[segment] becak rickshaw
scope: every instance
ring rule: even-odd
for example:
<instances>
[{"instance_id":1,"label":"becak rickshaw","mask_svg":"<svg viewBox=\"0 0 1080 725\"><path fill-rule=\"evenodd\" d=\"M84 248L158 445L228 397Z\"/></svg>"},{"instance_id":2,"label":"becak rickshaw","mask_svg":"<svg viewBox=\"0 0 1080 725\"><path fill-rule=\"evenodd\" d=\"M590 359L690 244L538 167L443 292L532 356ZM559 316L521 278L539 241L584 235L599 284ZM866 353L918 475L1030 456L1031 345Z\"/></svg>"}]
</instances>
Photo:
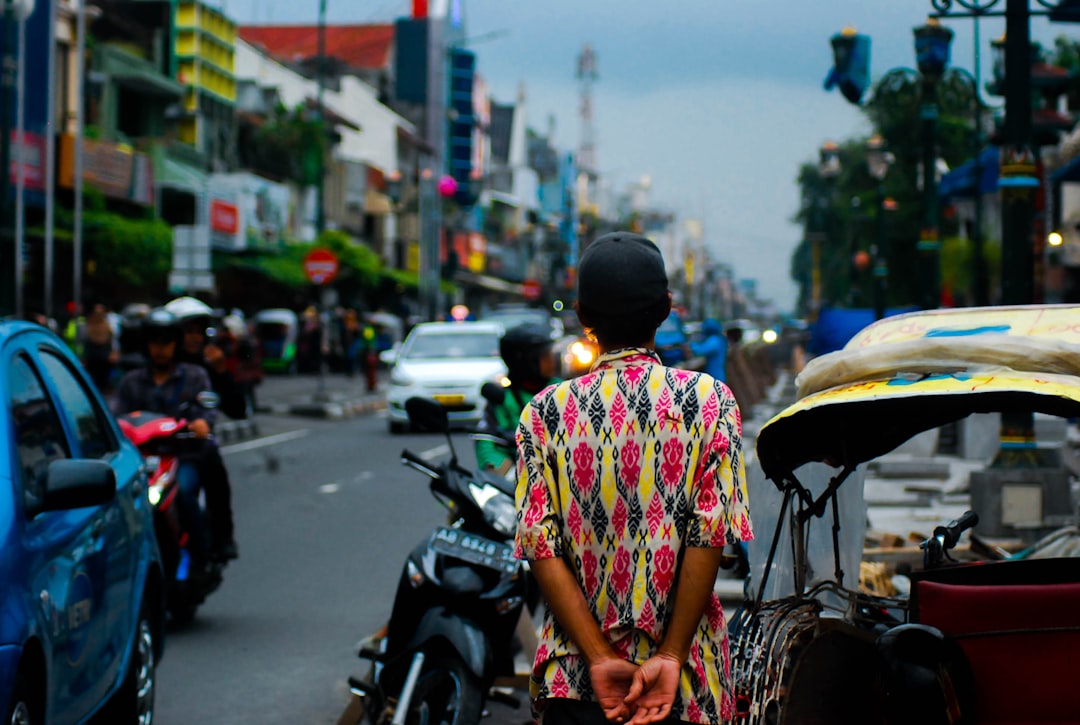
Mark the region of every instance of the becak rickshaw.
<instances>
[{"instance_id":1,"label":"becak rickshaw","mask_svg":"<svg viewBox=\"0 0 1080 725\"><path fill-rule=\"evenodd\" d=\"M729 629L737 723L1080 723L1080 560L1074 557L954 563L948 555L968 529L976 525L979 511L962 511L923 542L924 563L910 573L910 593L884 596L860 591L858 580L867 523L864 483L867 464L925 432L979 413L1039 413L1066 418L1080 417L1080 305L1046 305L929 311L883 319L863 329L841 350L813 360L796 379L799 398L760 429L750 484L757 539L751 553L751 600L733 614ZM765 511L777 512L771 526Z\"/></svg>"}]
</instances>

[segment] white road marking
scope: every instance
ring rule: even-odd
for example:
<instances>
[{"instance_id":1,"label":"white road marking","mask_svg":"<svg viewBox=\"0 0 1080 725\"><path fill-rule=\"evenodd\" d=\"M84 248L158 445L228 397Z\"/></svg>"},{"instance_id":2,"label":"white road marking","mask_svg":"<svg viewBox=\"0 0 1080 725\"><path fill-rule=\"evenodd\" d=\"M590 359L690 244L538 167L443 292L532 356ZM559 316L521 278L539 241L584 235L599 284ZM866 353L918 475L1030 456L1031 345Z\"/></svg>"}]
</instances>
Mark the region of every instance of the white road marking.
<instances>
[{"instance_id":1,"label":"white road marking","mask_svg":"<svg viewBox=\"0 0 1080 725\"><path fill-rule=\"evenodd\" d=\"M255 439L248 441L221 447L220 452L224 454L236 453L253 450L305 437L310 434L311 429L301 429Z\"/></svg>"},{"instance_id":2,"label":"white road marking","mask_svg":"<svg viewBox=\"0 0 1080 725\"><path fill-rule=\"evenodd\" d=\"M448 454L450 451L449 445L445 444L440 445L422 452L418 454L420 458L424 459L426 461L430 461L435 458Z\"/></svg>"},{"instance_id":3,"label":"white road marking","mask_svg":"<svg viewBox=\"0 0 1080 725\"><path fill-rule=\"evenodd\" d=\"M338 492L340 488L339 484L335 483L329 483L323 485L319 487L319 492L325 494L330 494Z\"/></svg>"}]
</instances>

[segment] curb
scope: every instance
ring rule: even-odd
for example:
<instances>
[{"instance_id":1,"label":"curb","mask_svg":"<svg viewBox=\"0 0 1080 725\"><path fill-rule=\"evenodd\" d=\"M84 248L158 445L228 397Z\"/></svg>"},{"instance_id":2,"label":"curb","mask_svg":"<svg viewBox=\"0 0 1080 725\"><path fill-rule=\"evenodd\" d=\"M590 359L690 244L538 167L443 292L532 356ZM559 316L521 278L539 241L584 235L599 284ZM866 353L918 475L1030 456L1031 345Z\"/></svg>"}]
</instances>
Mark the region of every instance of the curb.
<instances>
[{"instance_id":1,"label":"curb","mask_svg":"<svg viewBox=\"0 0 1080 725\"><path fill-rule=\"evenodd\" d=\"M384 397L367 397L353 400L322 402L274 403L260 410L272 414L317 418L329 420L338 420L372 414L386 408L387 404Z\"/></svg>"},{"instance_id":2,"label":"curb","mask_svg":"<svg viewBox=\"0 0 1080 725\"><path fill-rule=\"evenodd\" d=\"M256 421L249 419L242 419L240 420L228 420L222 421L216 424L214 430L215 436L223 443L232 443L258 437L258 427Z\"/></svg>"}]
</instances>

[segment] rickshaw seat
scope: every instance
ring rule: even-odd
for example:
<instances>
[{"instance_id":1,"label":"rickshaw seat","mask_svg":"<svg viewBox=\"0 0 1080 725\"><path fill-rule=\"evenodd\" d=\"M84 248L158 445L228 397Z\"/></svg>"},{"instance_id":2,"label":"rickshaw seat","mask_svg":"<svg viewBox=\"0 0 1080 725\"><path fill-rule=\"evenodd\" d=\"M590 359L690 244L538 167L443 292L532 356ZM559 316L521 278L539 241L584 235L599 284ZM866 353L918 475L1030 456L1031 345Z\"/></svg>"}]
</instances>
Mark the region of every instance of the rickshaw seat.
<instances>
[{"instance_id":1,"label":"rickshaw seat","mask_svg":"<svg viewBox=\"0 0 1080 725\"><path fill-rule=\"evenodd\" d=\"M1077 659L1080 654L1080 578L1074 575L1079 563L1062 560L1033 560L957 567L916 575L912 601L912 620L935 627L958 641L969 660L974 675L976 694L976 723L1050 723L1080 725L1080 689L1077 685Z\"/></svg>"}]
</instances>

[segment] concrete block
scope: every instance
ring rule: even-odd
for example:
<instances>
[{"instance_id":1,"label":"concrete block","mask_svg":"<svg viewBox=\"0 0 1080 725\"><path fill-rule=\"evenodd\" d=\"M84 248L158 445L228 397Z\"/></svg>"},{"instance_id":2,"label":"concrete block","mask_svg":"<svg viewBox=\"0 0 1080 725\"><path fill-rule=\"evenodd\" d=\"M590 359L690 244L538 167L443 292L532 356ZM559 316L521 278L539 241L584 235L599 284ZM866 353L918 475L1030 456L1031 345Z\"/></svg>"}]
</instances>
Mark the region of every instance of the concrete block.
<instances>
[{"instance_id":1,"label":"concrete block","mask_svg":"<svg viewBox=\"0 0 1080 725\"><path fill-rule=\"evenodd\" d=\"M909 454L917 458L926 458L934 455L937 450L938 440L938 429L931 429L913 437L893 451L897 453Z\"/></svg>"},{"instance_id":2,"label":"concrete block","mask_svg":"<svg viewBox=\"0 0 1080 725\"><path fill-rule=\"evenodd\" d=\"M980 519L977 530L981 535L993 537L1019 537L1025 540L1033 540L1061 525L1061 521L1074 514L1068 471L1063 467L1046 468L989 468L971 473L971 506L979 515Z\"/></svg>"},{"instance_id":3,"label":"concrete block","mask_svg":"<svg viewBox=\"0 0 1080 725\"><path fill-rule=\"evenodd\" d=\"M993 459L999 448L1001 422L999 413L972 414L959 422L959 428L958 455L962 458L989 462Z\"/></svg>"}]
</instances>

